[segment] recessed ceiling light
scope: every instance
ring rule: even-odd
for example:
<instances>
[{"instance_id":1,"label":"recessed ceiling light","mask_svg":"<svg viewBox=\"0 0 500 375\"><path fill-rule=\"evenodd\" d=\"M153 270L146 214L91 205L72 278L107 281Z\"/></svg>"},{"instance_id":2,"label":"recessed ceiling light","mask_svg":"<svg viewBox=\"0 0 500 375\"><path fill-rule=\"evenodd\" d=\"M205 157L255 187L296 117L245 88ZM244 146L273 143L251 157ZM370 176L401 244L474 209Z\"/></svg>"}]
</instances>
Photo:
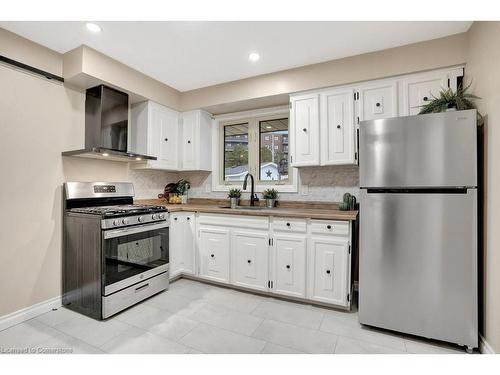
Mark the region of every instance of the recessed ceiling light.
<instances>
[{"instance_id":1,"label":"recessed ceiling light","mask_svg":"<svg viewBox=\"0 0 500 375\"><path fill-rule=\"evenodd\" d=\"M135 160L139 161L143 159L141 157L137 157L136 156Z\"/></svg>"},{"instance_id":2,"label":"recessed ceiling light","mask_svg":"<svg viewBox=\"0 0 500 375\"><path fill-rule=\"evenodd\" d=\"M97 33L101 31L103 29L100 26L94 23L89 22L87 23L86 24L86 28L90 31L94 33Z\"/></svg>"},{"instance_id":3,"label":"recessed ceiling light","mask_svg":"<svg viewBox=\"0 0 500 375\"><path fill-rule=\"evenodd\" d=\"M104 153L101 155L106 157L110 155L107 153Z\"/></svg>"},{"instance_id":4,"label":"recessed ceiling light","mask_svg":"<svg viewBox=\"0 0 500 375\"><path fill-rule=\"evenodd\" d=\"M259 60L260 59L260 55L258 53L254 52L253 52L249 54L249 60L255 62Z\"/></svg>"},{"instance_id":5,"label":"recessed ceiling light","mask_svg":"<svg viewBox=\"0 0 500 375\"><path fill-rule=\"evenodd\" d=\"M270 129L273 127L268 125L267 124L266 129Z\"/></svg>"}]
</instances>

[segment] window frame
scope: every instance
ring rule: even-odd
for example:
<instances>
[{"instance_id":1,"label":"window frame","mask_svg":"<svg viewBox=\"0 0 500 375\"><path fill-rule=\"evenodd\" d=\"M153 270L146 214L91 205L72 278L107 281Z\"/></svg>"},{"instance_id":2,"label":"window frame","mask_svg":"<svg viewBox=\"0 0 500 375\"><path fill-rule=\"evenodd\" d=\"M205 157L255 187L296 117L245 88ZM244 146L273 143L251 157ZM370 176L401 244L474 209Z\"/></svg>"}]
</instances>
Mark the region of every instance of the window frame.
<instances>
[{"instance_id":1,"label":"window frame","mask_svg":"<svg viewBox=\"0 0 500 375\"><path fill-rule=\"evenodd\" d=\"M289 122L289 128L288 139L290 139L290 115L288 106L270 108L214 116L212 154L212 191L227 191L231 188L242 185L242 181L224 181L224 146L225 142L224 135L224 126L239 124L246 122L248 123L249 131L248 135L249 171L255 178L255 188L256 192L261 192L267 188L274 187L280 192L298 192L298 170L290 165L290 152L288 156L289 160L289 178L285 182L271 181L261 181L260 178L260 121L284 118L288 118Z\"/></svg>"}]
</instances>

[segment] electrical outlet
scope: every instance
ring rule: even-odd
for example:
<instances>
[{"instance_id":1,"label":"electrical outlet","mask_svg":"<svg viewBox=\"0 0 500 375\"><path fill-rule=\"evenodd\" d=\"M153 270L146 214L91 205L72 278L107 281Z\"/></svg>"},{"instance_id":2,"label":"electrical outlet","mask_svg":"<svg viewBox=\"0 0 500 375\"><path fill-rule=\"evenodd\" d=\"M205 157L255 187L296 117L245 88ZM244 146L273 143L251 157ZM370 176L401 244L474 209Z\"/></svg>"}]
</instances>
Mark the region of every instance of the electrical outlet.
<instances>
[{"instance_id":1,"label":"electrical outlet","mask_svg":"<svg viewBox=\"0 0 500 375\"><path fill-rule=\"evenodd\" d=\"M301 185L301 195L305 196L309 194L309 185Z\"/></svg>"}]
</instances>

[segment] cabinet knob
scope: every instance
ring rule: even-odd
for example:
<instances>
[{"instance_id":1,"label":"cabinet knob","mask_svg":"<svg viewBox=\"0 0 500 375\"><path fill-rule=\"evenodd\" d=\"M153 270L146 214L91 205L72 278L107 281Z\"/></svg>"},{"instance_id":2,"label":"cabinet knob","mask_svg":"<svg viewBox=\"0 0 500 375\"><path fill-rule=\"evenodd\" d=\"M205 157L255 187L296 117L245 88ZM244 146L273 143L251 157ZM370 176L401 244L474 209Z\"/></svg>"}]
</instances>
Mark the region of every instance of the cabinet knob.
<instances>
[{"instance_id":1,"label":"cabinet knob","mask_svg":"<svg viewBox=\"0 0 500 375\"><path fill-rule=\"evenodd\" d=\"M329 274L332 272L330 270L326 270L326 273Z\"/></svg>"},{"instance_id":2,"label":"cabinet knob","mask_svg":"<svg viewBox=\"0 0 500 375\"><path fill-rule=\"evenodd\" d=\"M307 132L307 128L303 128L303 130L302 128L303 132Z\"/></svg>"},{"instance_id":3,"label":"cabinet knob","mask_svg":"<svg viewBox=\"0 0 500 375\"><path fill-rule=\"evenodd\" d=\"M250 264L251 262L250 258L248 261L247 259L247 263Z\"/></svg>"},{"instance_id":4,"label":"cabinet knob","mask_svg":"<svg viewBox=\"0 0 500 375\"><path fill-rule=\"evenodd\" d=\"M424 96L423 99L423 101L428 101L429 100L427 96Z\"/></svg>"},{"instance_id":5,"label":"cabinet knob","mask_svg":"<svg viewBox=\"0 0 500 375\"><path fill-rule=\"evenodd\" d=\"M168 138L163 139L167 142L168 140Z\"/></svg>"},{"instance_id":6,"label":"cabinet knob","mask_svg":"<svg viewBox=\"0 0 500 375\"><path fill-rule=\"evenodd\" d=\"M292 225L288 222L287 221L286 226L290 227Z\"/></svg>"},{"instance_id":7,"label":"cabinet knob","mask_svg":"<svg viewBox=\"0 0 500 375\"><path fill-rule=\"evenodd\" d=\"M290 269L290 265L286 265L286 268L289 269Z\"/></svg>"},{"instance_id":8,"label":"cabinet knob","mask_svg":"<svg viewBox=\"0 0 500 375\"><path fill-rule=\"evenodd\" d=\"M332 229L332 226L331 225L327 225L327 229Z\"/></svg>"},{"instance_id":9,"label":"cabinet knob","mask_svg":"<svg viewBox=\"0 0 500 375\"><path fill-rule=\"evenodd\" d=\"M214 254L209 255L212 257L210 258L214 258Z\"/></svg>"},{"instance_id":10,"label":"cabinet knob","mask_svg":"<svg viewBox=\"0 0 500 375\"><path fill-rule=\"evenodd\" d=\"M190 219L190 217L187 217L188 222Z\"/></svg>"},{"instance_id":11,"label":"cabinet knob","mask_svg":"<svg viewBox=\"0 0 500 375\"><path fill-rule=\"evenodd\" d=\"M176 217L173 219L176 221L179 219Z\"/></svg>"},{"instance_id":12,"label":"cabinet knob","mask_svg":"<svg viewBox=\"0 0 500 375\"><path fill-rule=\"evenodd\" d=\"M191 143L190 139L189 141L188 139L187 143Z\"/></svg>"},{"instance_id":13,"label":"cabinet knob","mask_svg":"<svg viewBox=\"0 0 500 375\"><path fill-rule=\"evenodd\" d=\"M380 107L381 105L378 101L376 104L376 107Z\"/></svg>"},{"instance_id":14,"label":"cabinet knob","mask_svg":"<svg viewBox=\"0 0 500 375\"><path fill-rule=\"evenodd\" d=\"M341 125L339 123L337 126L337 129L341 129Z\"/></svg>"}]
</instances>

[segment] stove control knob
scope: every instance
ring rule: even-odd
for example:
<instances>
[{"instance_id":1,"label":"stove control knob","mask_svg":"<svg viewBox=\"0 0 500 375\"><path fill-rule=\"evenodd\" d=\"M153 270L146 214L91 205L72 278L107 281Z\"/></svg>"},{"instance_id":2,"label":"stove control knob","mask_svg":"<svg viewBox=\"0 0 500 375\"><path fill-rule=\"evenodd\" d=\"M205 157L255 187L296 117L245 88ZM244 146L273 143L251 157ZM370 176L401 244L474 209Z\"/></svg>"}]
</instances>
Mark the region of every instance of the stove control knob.
<instances>
[{"instance_id":1,"label":"stove control knob","mask_svg":"<svg viewBox=\"0 0 500 375\"><path fill-rule=\"evenodd\" d=\"M152 217L153 220L156 220L158 218L157 214L153 214Z\"/></svg>"},{"instance_id":2,"label":"stove control knob","mask_svg":"<svg viewBox=\"0 0 500 375\"><path fill-rule=\"evenodd\" d=\"M137 218L138 222L143 222L144 220L145 219L141 216L140 216Z\"/></svg>"},{"instance_id":3,"label":"stove control knob","mask_svg":"<svg viewBox=\"0 0 500 375\"><path fill-rule=\"evenodd\" d=\"M117 219L113 221L113 225L115 226L119 226L121 223L122 222L118 219Z\"/></svg>"},{"instance_id":4,"label":"stove control knob","mask_svg":"<svg viewBox=\"0 0 500 375\"><path fill-rule=\"evenodd\" d=\"M165 214L164 213L160 213L159 215L159 219L164 219L165 218Z\"/></svg>"},{"instance_id":5,"label":"stove control knob","mask_svg":"<svg viewBox=\"0 0 500 375\"><path fill-rule=\"evenodd\" d=\"M128 222L128 219L124 218L122 221L122 222L124 225L128 224L129 220Z\"/></svg>"}]
</instances>

